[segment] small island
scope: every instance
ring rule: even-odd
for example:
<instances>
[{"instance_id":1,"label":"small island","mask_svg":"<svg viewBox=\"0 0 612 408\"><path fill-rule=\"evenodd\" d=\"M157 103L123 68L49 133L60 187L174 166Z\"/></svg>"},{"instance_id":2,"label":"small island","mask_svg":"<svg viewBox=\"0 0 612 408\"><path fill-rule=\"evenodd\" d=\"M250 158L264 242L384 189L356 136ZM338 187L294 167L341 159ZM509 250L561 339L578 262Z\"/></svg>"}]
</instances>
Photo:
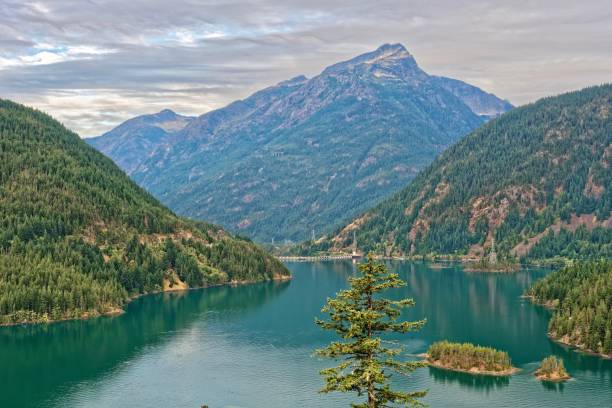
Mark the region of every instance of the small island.
<instances>
[{"instance_id":1,"label":"small island","mask_svg":"<svg viewBox=\"0 0 612 408\"><path fill-rule=\"evenodd\" d=\"M430 346L426 355L427 361L430 366L453 371L464 372L470 374L501 376L508 376L513 374L519 370L512 366L510 358L507 352L501 351L488 347L479 346L468 343L453 343L446 341L441 341L435 343Z\"/></svg>"},{"instance_id":2,"label":"small island","mask_svg":"<svg viewBox=\"0 0 612 408\"><path fill-rule=\"evenodd\" d=\"M520 270L520 264L516 263L510 263L500 262L493 264L486 261L479 261L477 262L469 262L464 269L464 271L469 272L516 272Z\"/></svg>"},{"instance_id":3,"label":"small island","mask_svg":"<svg viewBox=\"0 0 612 408\"><path fill-rule=\"evenodd\" d=\"M520 270L521 266L518 262L511 261L507 260L497 260L496 257L493 261L489 258L484 257L477 261L472 261L467 263L463 271L470 272L515 272Z\"/></svg>"},{"instance_id":4,"label":"small island","mask_svg":"<svg viewBox=\"0 0 612 408\"><path fill-rule=\"evenodd\" d=\"M538 380L552 382L560 382L565 381L571 378L567 372L564 366L563 360L558 359L554 356L550 356L543 359L539 369L535 371L535 375Z\"/></svg>"},{"instance_id":5,"label":"small island","mask_svg":"<svg viewBox=\"0 0 612 408\"><path fill-rule=\"evenodd\" d=\"M495 247L495 241L493 238L489 255L482 257L474 263L474 261L468 262L464 270L468 272L515 272L520 270L520 264L514 260L510 259L499 259Z\"/></svg>"}]
</instances>

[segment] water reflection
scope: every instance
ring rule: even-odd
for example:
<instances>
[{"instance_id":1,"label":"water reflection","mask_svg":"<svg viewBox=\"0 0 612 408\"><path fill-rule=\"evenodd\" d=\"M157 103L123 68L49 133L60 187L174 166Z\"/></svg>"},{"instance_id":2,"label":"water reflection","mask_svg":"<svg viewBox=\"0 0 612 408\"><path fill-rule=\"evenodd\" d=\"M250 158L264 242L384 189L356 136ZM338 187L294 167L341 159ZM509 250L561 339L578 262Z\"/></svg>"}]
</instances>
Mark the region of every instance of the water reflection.
<instances>
[{"instance_id":1,"label":"water reflection","mask_svg":"<svg viewBox=\"0 0 612 408\"><path fill-rule=\"evenodd\" d=\"M547 341L537 342L532 349L526 350L521 340L527 338L542 338L542 333L546 332L546 320L540 316L547 311L536 310L520 297L529 280L525 277L529 274L543 276L544 271L520 272L512 274L463 273L460 265L450 263L447 267L433 270L423 263L393 265L409 285L396 295L416 298L416 306L407 312L407 318L414 319L427 317L428 323L420 333L420 337L425 337L431 342L443 339L462 342L472 342L497 348L507 350L516 364L530 362L534 351L544 354L549 348Z\"/></svg>"},{"instance_id":2,"label":"water reflection","mask_svg":"<svg viewBox=\"0 0 612 408\"><path fill-rule=\"evenodd\" d=\"M113 371L118 365L132 358L142 350L172 339L175 334L187 328L205 312L216 309L250 312L278 295L288 287L291 282L279 282L237 287L219 287L187 292L166 293L142 297L129 304L126 313L120 316L82 321L63 322L47 325L21 326L0 328L0 407L23 406L40 406L40 402L48 398L57 388L74 382L94 379ZM29 399L29 404L23 403L24 395ZM221 318L226 318L229 314L220 314Z\"/></svg>"},{"instance_id":3,"label":"water reflection","mask_svg":"<svg viewBox=\"0 0 612 408\"><path fill-rule=\"evenodd\" d=\"M551 350L551 354L563 359L565 366L571 376L581 375L587 373L593 375L597 375L603 380L607 380L612 387L612 360L599 358L597 356L577 351L570 347L562 345L548 338Z\"/></svg>"},{"instance_id":4,"label":"water reflection","mask_svg":"<svg viewBox=\"0 0 612 408\"><path fill-rule=\"evenodd\" d=\"M493 390L500 389L506 387L510 384L510 377L502 376L495 376L473 375L441 369L433 367L429 367L429 375L433 378L435 382L443 384L452 383L457 383L461 387L468 387L471 389L487 394Z\"/></svg>"},{"instance_id":5,"label":"water reflection","mask_svg":"<svg viewBox=\"0 0 612 408\"><path fill-rule=\"evenodd\" d=\"M554 391L558 392L563 393L563 392L565 385L563 382L557 382L559 383L545 381L541 381L542 386L547 390L550 391Z\"/></svg>"},{"instance_id":6,"label":"water reflection","mask_svg":"<svg viewBox=\"0 0 612 408\"><path fill-rule=\"evenodd\" d=\"M332 365L330 361L312 358L313 351L335 338L334 334L321 330L313 323L326 299L347 286L347 278L356 272L356 264L349 262L289 264L294 276L292 282L235 287L221 287L178 294L155 295L137 300L129 306L127 314L114 318L51 325L0 329L0 407L27 406L43 407L50 401L61 407L140 407L161 406L192 407L205 402L214 407L230 406L280 408L292 407L341 408L352 402L344 395L321 395L316 392L323 385L318 370ZM429 318L422 331L400 338L408 353L420 353L436 340L467 341L506 350L522 372L510 378L476 376L427 368L415 371L406 387L431 390L427 400L431 407L509 408L520 406L556 407L607 406L612 388L612 361L577 353L551 341L545 336L550 312L520 298L521 293L533 281L547 272L537 270L512 274L464 273L458 264L448 264L432 270L426 263L390 262L389 266L408 282L408 286L392 292L393 297L414 297L417 306L408 309L406 319ZM568 371L575 379L550 392L532 374L543 358L552 354L563 359Z\"/></svg>"}]
</instances>

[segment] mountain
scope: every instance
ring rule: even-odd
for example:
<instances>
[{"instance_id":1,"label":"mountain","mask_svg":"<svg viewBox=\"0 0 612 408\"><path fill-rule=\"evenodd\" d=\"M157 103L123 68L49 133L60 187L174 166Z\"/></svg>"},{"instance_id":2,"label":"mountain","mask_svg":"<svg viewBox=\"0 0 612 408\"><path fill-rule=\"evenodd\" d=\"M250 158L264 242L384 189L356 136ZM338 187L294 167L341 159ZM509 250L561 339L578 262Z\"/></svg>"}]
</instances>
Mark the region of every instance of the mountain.
<instances>
[{"instance_id":1,"label":"mountain","mask_svg":"<svg viewBox=\"0 0 612 408\"><path fill-rule=\"evenodd\" d=\"M365 210L402 187L449 145L483 123L487 118L509 109L510 105L489 94L459 81L430 76L420 68L411 54L400 44L382 46L374 51L328 67L320 74L310 79L300 76L265 89L221 109L207 113L191 121L181 130L147 150L138 149L138 167L128 170L134 180L178 213L200 219L209 219L261 241L306 239L313 229L319 234ZM92 142L104 153L126 168L123 155Z\"/></svg>"},{"instance_id":2,"label":"mountain","mask_svg":"<svg viewBox=\"0 0 612 408\"><path fill-rule=\"evenodd\" d=\"M494 118L514 108L508 101L501 100L493 94L484 92L479 88L461 81L454 79L442 77L434 77L438 84L462 100L473 112L487 120Z\"/></svg>"},{"instance_id":3,"label":"mountain","mask_svg":"<svg viewBox=\"0 0 612 408\"><path fill-rule=\"evenodd\" d=\"M612 155L612 85L604 85L549 98L515 109L484 125L447 150L425 169L404 189L339 229L330 237L298 249L305 252L319 250L349 250L355 234L359 249L390 255L427 254L462 254L477 258L489 253L494 242L496 252L505 257L543 259L557 256L576 259L585 258L612 257L612 189L612 173L609 169Z\"/></svg>"},{"instance_id":4,"label":"mountain","mask_svg":"<svg viewBox=\"0 0 612 408\"><path fill-rule=\"evenodd\" d=\"M118 166L122 168L129 176L147 156L146 152L151 152L160 145L169 141L170 137L181 130L195 118L179 115L168 109L166 109L156 114L139 116L125 122L108 132L98 137L87 139L87 142L98 150L113 158Z\"/></svg>"},{"instance_id":5,"label":"mountain","mask_svg":"<svg viewBox=\"0 0 612 408\"><path fill-rule=\"evenodd\" d=\"M6 100L0 100L0 323L35 322L92 316L119 310L130 298L140 294L172 289L204 286L234 281L284 279L289 273L281 263L250 242L235 238L217 226L179 218L134 183L114 164L52 118L40 112Z\"/></svg>"}]
</instances>

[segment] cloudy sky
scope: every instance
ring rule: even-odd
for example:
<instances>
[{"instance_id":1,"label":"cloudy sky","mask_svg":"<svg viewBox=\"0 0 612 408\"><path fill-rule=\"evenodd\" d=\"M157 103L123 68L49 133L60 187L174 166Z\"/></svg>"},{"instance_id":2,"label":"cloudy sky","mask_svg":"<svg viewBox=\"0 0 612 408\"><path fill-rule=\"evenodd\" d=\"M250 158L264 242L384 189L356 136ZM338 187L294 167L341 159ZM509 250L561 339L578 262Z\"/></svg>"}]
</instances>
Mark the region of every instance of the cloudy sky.
<instances>
[{"instance_id":1,"label":"cloudy sky","mask_svg":"<svg viewBox=\"0 0 612 408\"><path fill-rule=\"evenodd\" d=\"M1 0L0 5L0 96L45 110L85 137L97 135L134 116L170 108L180 113L197 115L244 97L259 89L300 74L313 76L330 64L373 49L384 43L402 42L427 72L462 79L519 105L541 97L604 82L612 82L612 2L608 0L575 1L569 0L497 1L422 0L384 1L359 0L209 1L110 0L48 1Z\"/></svg>"}]
</instances>

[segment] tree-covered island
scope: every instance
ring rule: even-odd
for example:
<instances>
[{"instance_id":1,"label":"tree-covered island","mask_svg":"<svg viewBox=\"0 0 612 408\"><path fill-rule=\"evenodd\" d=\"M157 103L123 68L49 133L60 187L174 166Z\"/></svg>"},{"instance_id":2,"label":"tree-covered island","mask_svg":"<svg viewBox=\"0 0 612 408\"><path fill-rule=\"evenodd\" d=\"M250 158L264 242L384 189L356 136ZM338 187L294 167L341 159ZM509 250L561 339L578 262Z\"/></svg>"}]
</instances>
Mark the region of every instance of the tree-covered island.
<instances>
[{"instance_id":1,"label":"tree-covered island","mask_svg":"<svg viewBox=\"0 0 612 408\"><path fill-rule=\"evenodd\" d=\"M474 345L470 343L453 343L446 341L439 341L431 345L428 350L426 355L427 361L430 366L443 369L474 374L501 376L507 376L513 374L519 370L512 366L511 360L507 352L497 350L493 348Z\"/></svg>"},{"instance_id":2,"label":"tree-covered island","mask_svg":"<svg viewBox=\"0 0 612 408\"><path fill-rule=\"evenodd\" d=\"M565 381L571 378L566 370L562 359L558 359L554 356L548 356L542 360L540 367L534 373L537 379L542 381L559 382Z\"/></svg>"}]
</instances>

